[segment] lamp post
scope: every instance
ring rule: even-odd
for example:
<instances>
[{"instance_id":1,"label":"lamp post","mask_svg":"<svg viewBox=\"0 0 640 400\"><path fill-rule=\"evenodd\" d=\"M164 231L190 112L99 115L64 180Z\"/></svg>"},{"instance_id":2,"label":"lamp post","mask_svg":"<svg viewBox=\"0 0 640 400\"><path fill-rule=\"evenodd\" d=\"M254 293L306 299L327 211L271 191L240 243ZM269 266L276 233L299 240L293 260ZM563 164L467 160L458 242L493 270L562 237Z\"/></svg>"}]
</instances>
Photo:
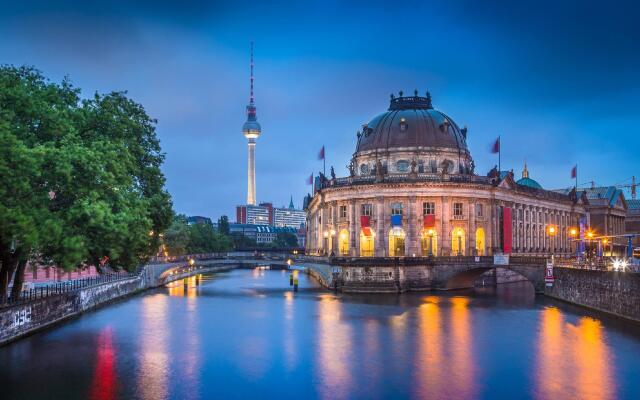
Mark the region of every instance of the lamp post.
<instances>
[{"instance_id":1,"label":"lamp post","mask_svg":"<svg viewBox=\"0 0 640 400\"><path fill-rule=\"evenodd\" d=\"M458 245L458 256L461 256L462 254L462 237L463 233L461 229L459 227L457 231Z\"/></svg>"},{"instance_id":2,"label":"lamp post","mask_svg":"<svg viewBox=\"0 0 640 400\"><path fill-rule=\"evenodd\" d=\"M324 243L323 250L325 254L328 254L328 239L329 233L328 231L324 231L323 234L324 239Z\"/></svg>"},{"instance_id":3,"label":"lamp post","mask_svg":"<svg viewBox=\"0 0 640 400\"><path fill-rule=\"evenodd\" d=\"M434 230L430 228L429 230L428 228L427 234L429 238L429 247L428 256L431 257L433 256L433 240Z\"/></svg>"},{"instance_id":4,"label":"lamp post","mask_svg":"<svg viewBox=\"0 0 640 400\"><path fill-rule=\"evenodd\" d=\"M577 228L573 227L572 226L569 230L569 236L573 239L570 241L575 242L576 248L576 259L578 256L578 243L576 240L577 234L578 236L578 232Z\"/></svg>"},{"instance_id":5,"label":"lamp post","mask_svg":"<svg viewBox=\"0 0 640 400\"><path fill-rule=\"evenodd\" d=\"M551 251L551 262L553 266L554 262L555 244L553 240L557 233L557 227L554 225L548 225L546 230L549 237L550 237Z\"/></svg>"},{"instance_id":6,"label":"lamp post","mask_svg":"<svg viewBox=\"0 0 640 400\"><path fill-rule=\"evenodd\" d=\"M331 228L329 234L330 232L330 238L331 236L330 242L330 246L331 254L334 254L334 238L336 234L336 233L335 229Z\"/></svg>"}]
</instances>

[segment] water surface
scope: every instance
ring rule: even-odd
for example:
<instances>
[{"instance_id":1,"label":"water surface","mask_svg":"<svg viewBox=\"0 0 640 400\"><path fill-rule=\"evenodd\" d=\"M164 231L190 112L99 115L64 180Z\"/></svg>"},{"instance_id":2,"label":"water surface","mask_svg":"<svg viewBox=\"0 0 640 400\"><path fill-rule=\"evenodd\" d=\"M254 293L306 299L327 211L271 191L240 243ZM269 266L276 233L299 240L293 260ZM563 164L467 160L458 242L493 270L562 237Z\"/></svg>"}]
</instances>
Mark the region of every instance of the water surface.
<instances>
[{"instance_id":1,"label":"water surface","mask_svg":"<svg viewBox=\"0 0 640 400\"><path fill-rule=\"evenodd\" d=\"M503 285L497 290L489 288L475 291L415 293L399 295L335 295L320 288L311 278L301 275L301 291L292 293L286 272L255 269L204 276L199 287L194 277L187 280L187 290L181 281L92 312L53 329L0 348L0 399L91 399L326 398L392 398L469 399L524 398L547 399L640 399L640 386L637 381L640 364L640 330L638 326L540 297L535 297L529 283Z\"/></svg>"}]
</instances>

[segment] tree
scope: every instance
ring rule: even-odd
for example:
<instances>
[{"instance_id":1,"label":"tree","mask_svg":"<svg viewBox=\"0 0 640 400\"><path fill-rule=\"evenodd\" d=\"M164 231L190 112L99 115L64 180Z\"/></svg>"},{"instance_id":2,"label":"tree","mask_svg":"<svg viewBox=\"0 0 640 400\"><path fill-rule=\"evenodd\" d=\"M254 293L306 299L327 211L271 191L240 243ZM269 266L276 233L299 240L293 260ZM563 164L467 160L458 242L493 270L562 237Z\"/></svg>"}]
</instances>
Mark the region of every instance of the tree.
<instances>
[{"instance_id":1,"label":"tree","mask_svg":"<svg viewBox=\"0 0 640 400\"><path fill-rule=\"evenodd\" d=\"M175 215L170 226L164 234L164 242L170 255L174 256L186 254L186 250L189 243L190 234L185 215Z\"/></svg>"},{"instance_id":2,"label":"tree","mask_svg":"<svg viewBox=\"0 0 640 400\"><path fill-rule=\"evenodd\" d=\"M296 235L290 232L278 232L276 238L272 243L272 246L278 248L293 248L298 247L298 240Z\"/></svg>"},{"instance_id":3,"label":"tree","mask_svg":"<svg viewBox=\"0 0 640 400\"><path fill-rule=\"evenodd\" d=\"M227 252L231 247L231 242L228 237L217 232L216 232L211 224L203 223L197 223L189 226L189 243L187 247L187 252L191 254L221 252Z\"/></svg>"},{"instance_id":4,"label":"tree","mask_svg":"<svg viewBox=\"0 0 640 400\"><path fill-rule=\"evenodd\" d=\"M80 101L79 92L66 78L61 84L49 83L35 68L2 66L0 70L0 261L0 303L5 301L8 282L15 271L14 296L21 290L24 268L29 259L69 269L88 263L99 267L101 258L108 257L112 266L124 267L131 270L158 248L159 234L169 226L172 214L170 197L164 188L164 177L160 170L164 157L155 134L155 121L149 118L142 107L126 97L124 93L113 93Z\"/></svg>"},{"instance_id":5,"label":"tree","mask_svg":"<svg viewBox=\"0 0 640 400\"><path fill-rule=\"evenodd\" d=\"M223 215L219 218L218 223L218 230L222 235L229 236L230 234L230 227L228 217L225 215Z\"/></svg>"}]
</instances>

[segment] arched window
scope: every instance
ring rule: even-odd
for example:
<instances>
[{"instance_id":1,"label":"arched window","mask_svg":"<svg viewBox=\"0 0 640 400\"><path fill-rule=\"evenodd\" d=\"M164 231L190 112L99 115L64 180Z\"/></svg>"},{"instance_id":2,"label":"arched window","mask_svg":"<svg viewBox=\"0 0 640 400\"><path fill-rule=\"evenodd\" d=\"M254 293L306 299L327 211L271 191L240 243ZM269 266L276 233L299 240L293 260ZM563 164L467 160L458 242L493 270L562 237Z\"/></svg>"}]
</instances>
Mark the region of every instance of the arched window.
<instances>
[{"instance_id":1,"label":"arched window","mask_svg":"<svg viewBox=\"0 0 640 400\"><path fill-rule=\"evenodd\" d=\"M421 233L421 255L424 257L433 256L437 256L437 233L435 229L431 228L424 228Z\"/></svg>"},{"instance_id":2,"label":"arched window","mask_svg":"<svg viewBox=\"0 0 640 400\"><path fill-rule=\"evenodd\" d=\"M344 229L340 231L339 236L339 251L341 255L345 256L349 255L349 231L345 229Z\"/></svg>"},{"instance_id":3,"label":"arched window","mask_svg":"<svg viewBox=\"0 0 640 400\"><path fill-rule=\"evenodd\" d=\"M475 242L476 240L476 254L479 256L484 256L485 254L485 234L484 229L480 227L481 228L477 228Z\"/></svg>"},{"instance_id":4,"label":"arched window","mask_svg":"<svg viewBox=\"0 0 640 400\"><path fill-rule=\"evenodd\" d=\"M371 229L367 227L362 229L360 235L360 257L373 257L375 249L375 240L374 233Z\"/></svg>"},{"instance_id":5,"label":"arched window","mask_svg":"<svg viewBox=\"0 0 640 400\"><path fill-rule=\"evenodd\" d=\"M405 233L403 229L399 227L395 227L390 230L389 235L389 257L400 257L405 256Z\"/></svg>"},{"instance_id":6,"label":"arched window","mask_svg":"<svg viewBox=\"0 0 640 400\"><path fill-rule=\"evenodd\" d=\"M460 228L455 228L452 233L451 255L457 256L461 256L465 255L465 233L464 229Z\"/></svg>"}]
</instances>

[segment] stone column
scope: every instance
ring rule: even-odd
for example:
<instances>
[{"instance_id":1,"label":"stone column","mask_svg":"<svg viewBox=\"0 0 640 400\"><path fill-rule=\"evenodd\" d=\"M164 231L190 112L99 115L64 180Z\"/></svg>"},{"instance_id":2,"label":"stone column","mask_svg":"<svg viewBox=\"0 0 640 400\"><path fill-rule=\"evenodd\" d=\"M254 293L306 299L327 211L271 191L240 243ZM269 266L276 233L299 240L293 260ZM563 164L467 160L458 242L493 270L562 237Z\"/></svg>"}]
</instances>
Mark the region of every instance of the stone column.
<instances>
[{"instance_id":1,"label":"stone column","mask_svg":"<svg viewBox=\"0 0 640 400\"><path fill-rule=\"evenodd\" d=\"M337 221L338 223L338 211L339 207L337 201L333 201L331 204L331 212L332 214L331 219L331 223L330 234L332 230L334 232L333 236L330 236L331 244L331 250L335 255L339 255L339 247L338 243L339 237L338 226Z\"/></svg>"},{"instance_id":2,"label":"stone column","mask_svg":"<svg viewBox=\"0 0 640 400\"><path fill-rule=\"evenodd\" d=\"M440 247L438 254L441 255L451 255L451 225L450 221L451 217L450 203L450 197L443 196L441 200L441 232L439 232L438 243Z\"/></svg>"},{"instance_id":3,"label":"stone column","mask_svg":"<svg viewBox=\"0 0 640 400\"><path fill-rule=\"evenodd\" d=\"M465 254L472 255L477 255L476 244L476 232L477 228L476 223L476 205L477 199L471 198L468 203L468 210L467 227L469 239L468 242L468 252Z\"/></svg>"},{"instance_id":4,"label":"stone column","mask_svg":"<svg viewBox=\"0 0 640 400\"><path fill-rule=\"evenodd\" d=\"M359 251L359 231L358 227L359 227L358 217L356 213L356 205L355 200L351 199L349 206L349 214L350 236L350 256L354 257L360 254Z\"/></svg>"},{"instance_id":5,"label":"stone column","mask_svg":"<svg viewBox=\"0 0 640 400\"><path fill-rule=\"evenodd\" d=\"M408 256L419 255L420 253L418 243L419 245L419 233L416 233L417 229L417 210L419 209L416 205L416 196L411 196L408 198L407 213L404 224L407 233L405 238L406 254Z\"/></svg>"},{"instance_id":6,"label":"stone column","mask_svg":"<svg viewBox=\"0 0 640 400\"><path fill-rule=\"evenodd\" d=\"M375 251L374 253L376 257L383 257L387 255L387 243L388 239L386 233L386 216L384 198L380 196L376 198L375 206L376 220L376 224Z\"/></svg>"}]
</instances>

